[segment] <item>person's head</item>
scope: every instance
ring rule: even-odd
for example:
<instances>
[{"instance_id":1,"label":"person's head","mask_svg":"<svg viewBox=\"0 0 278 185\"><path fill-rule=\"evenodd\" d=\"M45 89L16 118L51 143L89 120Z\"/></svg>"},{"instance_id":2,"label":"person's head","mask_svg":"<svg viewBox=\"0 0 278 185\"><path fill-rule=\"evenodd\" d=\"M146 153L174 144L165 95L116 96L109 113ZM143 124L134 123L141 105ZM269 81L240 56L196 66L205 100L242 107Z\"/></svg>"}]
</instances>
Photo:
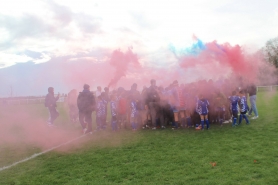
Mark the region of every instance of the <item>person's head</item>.
<instances>
[{"instance_id":1,"label":"person's head","mask_svg":"<svg viewBox=\"0 0 278 185\"><path fill-rule=\"evenodd\" d=\"M98 98L101 99L103 99L105 96L105 92L102 92Z\"/></svg>"},{"instance_id":2,"label":"person's head","mask_svg":"<svg viewBox=\"0 0 278 185\"><path fill-rule=\"evenodd\" d=\"M112 93L110 97L111 100L114 101L116 100L116 97L114 93Z\"/></svg>"},{"instance_id":3,"label":"person's head","mask_svg":"<svg viewBox=\"0 0 278 185\"><path fill-rule=\"evenodd\" d=\"M153 79L150 81L151 85L151 86L155 86L156 85L156 81Z\"/></svg>"},{"instance_id":4,"label":"person's head","mask_svg":"<svg viewBox=\"0 0 278 185\"><path fill-rule=\"evenodd\" d=\"M232 94L234 97L236 95L236 91L233 91Z\"/></svg>"},{"instance_id":5,"label":"person's head","mask_svg":"<svg viewBox=\"0 0 278 185\"><path fill-rule=\"evenodd\" d=\"M53 87L49 87L48 90L49 93L54 93L54 88Z\"/></svg>"},{"instance_id":6,"label":"person's head","mask_svg":"<svg viewBox=\"0 0 278 185\"><path fill-rule=\"evenodd\" d=\"M175 87L179 85L177 80L173 81L173 86Z\"/></svg>"},{"instance_id":7,"label":"person's head","mask_svg":"<svg viewBox=\"0 0 278 185\"><path fill-rule=\"evenodd\" d=\"M137 90L137 84L135 83L131 86L131 90Z\"/></svg>"},{"instance_id":8,"label":"person's head","mask_svg":"<svg viewBox=\"0 0 278 185\"><path fill-rule=\"evenodd\" d=\"M101 91L101 87L99 85L97 88L98 91Z\"/></svg>"},{"instance_id":9,"label":"person's head","mask_svg":"<svg viewBox=\"0 0 278 185\"><path fill-rule=\"evenodd\" d=\"M109 92L109 88L107 87L105 87L104 90L105 92Z\"/></svg>"},{"instance_id":10,"label":"person's head","mask_svg":"<svg viewBox=\"0 0 278 185\"><path fill-rule=\"evenodd\" d=\"M244 96L244 91L242 90L239 91L239 95L240 97Z\"/></svg>"},{"instance_id":11,"label":"person's head","mask_svg":"<svg viewBox=\"0 0 278 185\"><path fill-rule=\"evenodd\" d=\"M84 84L83 89L86 90L90 90L90 86L88 84Z\"/></svg>"}]
</instances>

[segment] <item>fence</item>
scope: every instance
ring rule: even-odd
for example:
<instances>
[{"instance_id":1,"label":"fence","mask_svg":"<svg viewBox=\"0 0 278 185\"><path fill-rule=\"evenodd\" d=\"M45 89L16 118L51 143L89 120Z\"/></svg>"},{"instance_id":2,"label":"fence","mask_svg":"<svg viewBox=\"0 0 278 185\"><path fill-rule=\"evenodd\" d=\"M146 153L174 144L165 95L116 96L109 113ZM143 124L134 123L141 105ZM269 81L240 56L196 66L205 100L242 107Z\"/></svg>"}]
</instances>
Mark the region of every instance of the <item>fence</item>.
<instances>
[{"instance_id":1,"label":"fence","mask_svg":"<svg viewBox=\"0 0 278 185\"><path fill-rule=\"evenodd\" d=\"M278 85L273 85L271 86L257 86L257 92L262 91L271 91L278 90Z\"/></svg>"},{"instance_id":2,"label":"fence","mask_svg":"<svg viewBox=\"0 0 278 185\"><path fill-rule=\"evenodd\" d=\"M27 98L22 97L20 98L2 98L0 101L0 105L14 105L31 104L43 104L45 101L45 97L37 97L31 98L25 97ZM66 97L62 96L62 98L61 96L57 102L64 102L66 99Z\"/></svg>"}]
</instances>

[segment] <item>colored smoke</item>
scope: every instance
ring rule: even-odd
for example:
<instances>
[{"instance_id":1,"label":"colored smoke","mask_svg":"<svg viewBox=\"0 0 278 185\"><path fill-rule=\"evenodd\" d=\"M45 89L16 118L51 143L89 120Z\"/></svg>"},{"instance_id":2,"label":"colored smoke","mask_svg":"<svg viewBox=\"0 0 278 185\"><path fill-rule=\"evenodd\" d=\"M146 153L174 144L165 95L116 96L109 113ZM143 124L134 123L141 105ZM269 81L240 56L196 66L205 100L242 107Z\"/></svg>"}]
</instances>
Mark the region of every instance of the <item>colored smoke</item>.
<instances>
[{"instance_id":1,"label":"colored smoke","mask_svg":"<svg viewBox=\"0 0 278 185\"><path fill-rule=\"evenodd\" d=\"M115 72L114 78L111 80L108 86L108 87L116 85L119 80L124 76L125 76L129 66L129 64L133 64L136 66L140 66L137 55L132 52L132 48L128 48L128 49L125 53L118 49L118 50L113 51L110 61L110 65L114 67L116 71Z\"/></svg>"}]
</instances>

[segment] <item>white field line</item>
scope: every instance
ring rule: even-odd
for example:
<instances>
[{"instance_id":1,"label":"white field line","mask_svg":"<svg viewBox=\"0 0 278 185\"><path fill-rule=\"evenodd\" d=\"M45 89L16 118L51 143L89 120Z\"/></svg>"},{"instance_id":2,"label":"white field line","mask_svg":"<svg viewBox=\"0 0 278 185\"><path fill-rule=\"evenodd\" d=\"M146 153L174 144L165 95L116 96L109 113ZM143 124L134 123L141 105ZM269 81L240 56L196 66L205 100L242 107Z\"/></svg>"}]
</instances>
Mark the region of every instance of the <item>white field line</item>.
<instances>
[{"instance_id":1,"label":"white field line","mask_svg":"<svg viewBox=\"0 0 278 185\"><path fill-rule=\"evenodd\" d=\"M71 140L61 144L57 146L51 148L42 152L33 154L33 155L24 159L14 163L8 166L5 166L0 168L0 172L2 171L10 168L17 165L18 164L25 162L34 158L41 155L49 152L60 147L64 145L66 145L85 136L87 135L83 135L81 136L80 136Z\"/></svg>"}]
</instances>

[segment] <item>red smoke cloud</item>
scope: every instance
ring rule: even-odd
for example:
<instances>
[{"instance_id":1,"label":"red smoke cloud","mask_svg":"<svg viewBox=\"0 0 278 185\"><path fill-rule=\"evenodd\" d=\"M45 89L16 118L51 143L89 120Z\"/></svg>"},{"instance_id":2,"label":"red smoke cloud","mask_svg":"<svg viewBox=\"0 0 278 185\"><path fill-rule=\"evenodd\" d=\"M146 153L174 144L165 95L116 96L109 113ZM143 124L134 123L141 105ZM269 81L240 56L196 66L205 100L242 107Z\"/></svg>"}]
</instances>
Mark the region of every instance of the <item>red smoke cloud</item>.
<instances>
[{"instance_id":1,"label":"red smoke cloud","mask_svg":"<svg viewBox=\"0 0 278 185\"><path fill-rule=\"evenodd\" d=\"M116 69L114 77L110 82L108 86L108 87L116 85L117 83L121 78L121 77L125 76L128 69L129 64L133 64L138 67L140 67L140 66L137 55L132 52L132 48L128 48L127 52L123 53L121 50L117 50L113 51L110 61L110 65L112 65Z\"/></svg>"}]
</instances>

